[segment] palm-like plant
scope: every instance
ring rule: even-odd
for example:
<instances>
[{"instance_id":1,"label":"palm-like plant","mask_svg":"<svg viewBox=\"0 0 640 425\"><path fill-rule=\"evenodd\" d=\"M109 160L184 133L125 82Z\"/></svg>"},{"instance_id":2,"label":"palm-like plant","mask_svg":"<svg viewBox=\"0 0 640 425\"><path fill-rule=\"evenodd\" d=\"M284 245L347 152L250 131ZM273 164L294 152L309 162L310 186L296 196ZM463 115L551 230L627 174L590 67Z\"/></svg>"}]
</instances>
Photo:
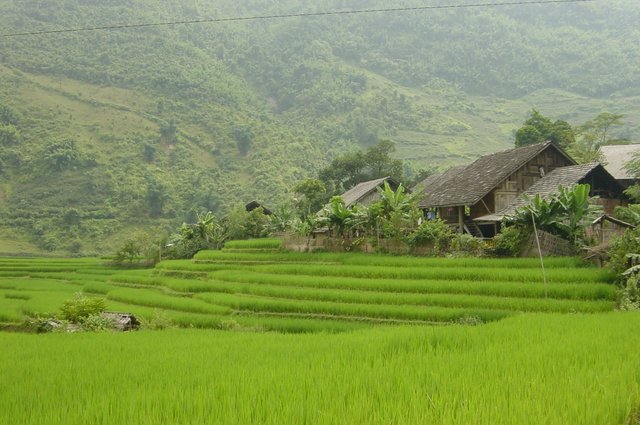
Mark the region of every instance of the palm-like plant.
<instances>
[{"instance_id":1,"label":"palm-like plant","mask_svg":"<svg viewBox=\"0 0 640 425\"><path fill-rule=\"evenodd\" d=\"M325 214L331 227L335 228L339 236L344 236L349 219L353 216L352 210L346 207L343 199L339 196L334 196L327 207L325 207Z\"/></svg>"},{"instance_id":2,"label":"palm-like plant","mask_svg":"<svg viewBox=\"0 0 640 425\"><path fill-rule=\"evenodd\" d=\"M396 191L392 190L386 181L383 188L377 188L380 200L371 207L374 217L376 218L375 223L377 227L381 226L385 229L385 233L395 237L401 237L417 227L419 219L421 215L417 205L419 193L413 194L407 194L404 187L401 184Z\"/></svg>"},{"instance_id":3,"label":"palm-like plant","mask_svg":"<svg viewBox=\"0 0 640 425\"><path fill-rule=\"evenodd\" d=\"M581 184L568 188L560 186L557 194L545 201L538 193L533 197L526 197L528 203L525 207L517 209L515 215L509 220L516 225L531 227L535 224L538 229L546 231L576 243L584 237L584 224L587 218L595 214L595 207L590 203L591 199L589 195L591 185Z\"/></svg>"}]
</instances>

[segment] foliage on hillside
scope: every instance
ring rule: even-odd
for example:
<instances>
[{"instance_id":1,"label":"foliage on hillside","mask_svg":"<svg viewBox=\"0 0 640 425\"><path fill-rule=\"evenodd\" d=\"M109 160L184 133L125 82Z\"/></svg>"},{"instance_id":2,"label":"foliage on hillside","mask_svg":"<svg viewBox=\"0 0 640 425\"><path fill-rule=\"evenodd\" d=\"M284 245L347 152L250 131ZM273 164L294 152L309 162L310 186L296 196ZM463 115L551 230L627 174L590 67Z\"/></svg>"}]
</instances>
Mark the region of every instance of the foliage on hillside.
<instances>
[{"instance_id":1,"label":"foliage on hillside","mask_svg":"<svg viewBox=\"0 0 640 425\"><path fill-rule=\"evenodd\" d=\"M3 38L0 43L0 210L5 226L25 232L42 250L81 253L109 252L132 226L161 226L171 229L203 210L225 215L233 206L256 198L275 205L287 198L294 184L312 176L333 159L359 146L372 147L381 137L396 141L398 157L409 161L415 169L460 162L511 144L513 131L533 105L547 115L560 94L571 92L584 96L635 95L640 82L637 50L639 6L630 0L620 0L613 3L492 8L487 9L283 19ZM148 22L390 6L382 1L276 2L209 2L202 0L153 2L149 0L99 2L60 0L46 2L30 0L2 3L1 25L4 33L139 22ZM588 113L600 102L577 96L562 105L582 105L553 115L583 123ZM500 101L551 88L565 91L544 94L542 99ZM621 100L620 108L640 109L632 97Z\"/></svg>"}]
</instances>

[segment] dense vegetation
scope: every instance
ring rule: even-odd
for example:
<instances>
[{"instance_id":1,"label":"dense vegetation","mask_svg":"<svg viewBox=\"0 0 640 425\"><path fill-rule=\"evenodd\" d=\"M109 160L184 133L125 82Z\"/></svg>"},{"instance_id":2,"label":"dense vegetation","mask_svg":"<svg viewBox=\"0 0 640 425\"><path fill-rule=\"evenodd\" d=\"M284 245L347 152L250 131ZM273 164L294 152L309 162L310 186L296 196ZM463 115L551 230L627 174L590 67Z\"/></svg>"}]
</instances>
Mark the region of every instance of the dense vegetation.
<instances>
[{"instance_id":1,"label":"dense vegetation","mask_svg":"<svg viewBox=\"0 0 640 425\"><path fill-rule=\"evenodd\" d=\"M0 251L17 252L47 251L80 254L111 251L133 226L172 228L204 209L225 215L233 206L256 198L274 205L289 197L294 184L314 175L335 157L372 145L381 137L395 141L398 158L408 160L409 171L461 162L512 144L514 131L533 107L555 119L579 125L604 110L626 113L619 137L635 138L637 131L639 73L637 45L640 7L632 0L603 3L512 7L239 22L4 38L0 39L0 211L3 223ZM122 23L159 21L390 6L383 1L267 2L148 1L116 2L60 0L45 2L33 0L2 3L1 25L4 33Z\"/></svg>"}]
</instances>

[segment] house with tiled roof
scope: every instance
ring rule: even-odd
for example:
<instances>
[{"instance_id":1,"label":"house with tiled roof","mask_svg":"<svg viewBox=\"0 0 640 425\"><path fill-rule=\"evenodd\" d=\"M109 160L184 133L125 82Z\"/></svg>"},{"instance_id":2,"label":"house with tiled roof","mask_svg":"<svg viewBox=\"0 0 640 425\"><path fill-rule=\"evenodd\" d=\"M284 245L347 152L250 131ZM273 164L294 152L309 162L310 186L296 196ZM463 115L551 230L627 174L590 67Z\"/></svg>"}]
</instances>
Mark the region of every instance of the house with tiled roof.
<instances>
[{"instance_id":1,"label":"house with tiled roof","mask_svg":"<svg viewBox=\"0 0 640 425\"><path fill-rule=\"evenodd\" d=\"M439 217L457 228L459 232L466 232L479 237L493 237L498 230L495 222L479 222L473 219L497 213L507 207L536 182L555 169L576 164L562 149L551 142L537 144L511 149L480 157L469 165L452 168L441 174L430 176L414 188L422 193L419 205L424 211L435 211Z\"/></svg>"},{"instance_id":2,"label":"house with tiled roof","mask_svg":"<svg viewBox=\"0 0 640 425\"><path fill-rule=\"evenodd\" d=\"M513 216L518 208L522 208L528 204L528 198L538 195L543 199L548 200L559 193L559 187L570 187L580 184L590 184L590 197L596 197L596 203L602 206L604 214L613 215L615 208L625 203L626 199L623 186L598 162L562 167L552 171L536 182L512 203L500 211L473 219L478 223L490 223L499 222L505 217Z\"/></svg>"},{"instance_id":3,"label":"house with tiled roof","mask_svg":"<svg viewBox=\"0 0 640 425\"><path fill-rule=\"evenodd\" d=\"M632 175L625 167L628 161L632 159L637 155L640 155L640 144L629 144L625 145L612 145L602 146L600 149L602 156L604 166L611 175L625 187L627 187L637 182L636 176Z\"/></svg>"},{"instance_id":4,"label":"house with tiled roof","mask_svg":"<svg viewBox=\"0 0 640 425\"><path fill-rule=\"evenodd\" d=\"M380 200L380 196L377 190L379 188L383 188L386 181L392 190L396 191L400 184L389 176L364 182L358 184L341 195L346 207L349 207L358 204L368 206L377 201Z\"/></svg>"}]
</instances>

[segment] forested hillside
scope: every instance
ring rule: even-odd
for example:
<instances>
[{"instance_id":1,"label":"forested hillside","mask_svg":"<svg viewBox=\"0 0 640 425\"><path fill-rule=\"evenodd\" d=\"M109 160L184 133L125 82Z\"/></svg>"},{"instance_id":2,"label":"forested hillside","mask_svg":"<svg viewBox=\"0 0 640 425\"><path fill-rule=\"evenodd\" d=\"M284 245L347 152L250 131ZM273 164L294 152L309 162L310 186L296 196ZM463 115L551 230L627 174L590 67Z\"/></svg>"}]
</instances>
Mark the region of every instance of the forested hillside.
<instances>
[{"instance_id":1,"label":"forested hillside","mask_svg":"<svg viewBox=\"0 0 640 425\"><path fill-rule=\"evenodd\" d=\"M513 133L534 107L546 115L578 124L605 110L625 114L621 136L640 142L640 28L640 4L633 0L618 0L570 4L530 5L241 21L78 32L0 38L0 174L1 252L70 251L80 254L109 252L125 233L136 227L173 227L205 208L222 215L232 207L255 198L274 206L286 200L294 183L311 176L338 155L388 138L396 142L398 156L413 170L459 163L513 145ZM109 0L28 0L17 2L1 0L0 25L2 34L120 24L390 7L464 3L460 1L401 2L331 0L324 2L299 1Z\"/></svg>"}]
</instances>

